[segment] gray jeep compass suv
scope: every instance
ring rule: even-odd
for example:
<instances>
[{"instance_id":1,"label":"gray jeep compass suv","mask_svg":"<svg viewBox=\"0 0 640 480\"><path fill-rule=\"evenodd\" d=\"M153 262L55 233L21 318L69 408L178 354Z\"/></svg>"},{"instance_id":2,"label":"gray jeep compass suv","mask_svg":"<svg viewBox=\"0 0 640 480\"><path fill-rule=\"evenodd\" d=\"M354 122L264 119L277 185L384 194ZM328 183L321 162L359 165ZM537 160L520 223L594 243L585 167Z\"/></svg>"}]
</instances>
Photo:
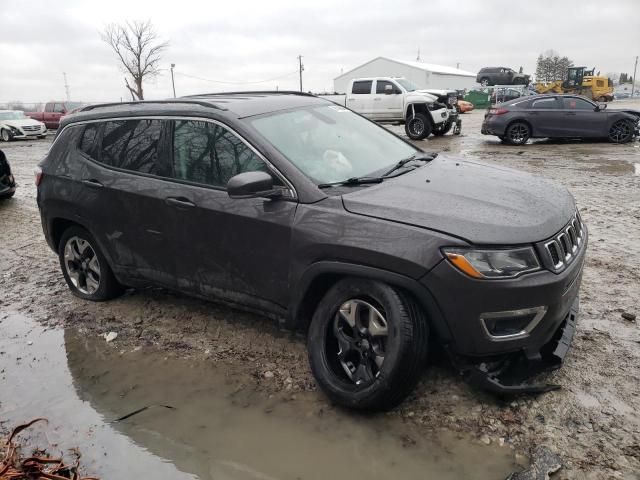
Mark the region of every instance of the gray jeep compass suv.
<instances>
[{"instance_id":1,"label":"gray jeep compass suv","mask_svg":"<svg viewBox=\"0 0 640 480\"><path fill-rule=\"evenodd\" d=\"M529 376L560 365L573 336L588 232L567 189L528 174L441 154L426 154L389 131L343 107L310 95L291 92L247 92L207 95L170 100L88 106L63 121L53 145L37 171L38 201L46 240L59 257L64 277L74 295L96 301L111 299L128 287L155 285L197 296L219 300L280 319L286 327L307 333L310 366L320 386L334 402L361 409L389 409L411 393L427 361L428 346L440 343L466 380L497 392L543 391L555 386L528 383Z\"/></svg>"}]
</instances>

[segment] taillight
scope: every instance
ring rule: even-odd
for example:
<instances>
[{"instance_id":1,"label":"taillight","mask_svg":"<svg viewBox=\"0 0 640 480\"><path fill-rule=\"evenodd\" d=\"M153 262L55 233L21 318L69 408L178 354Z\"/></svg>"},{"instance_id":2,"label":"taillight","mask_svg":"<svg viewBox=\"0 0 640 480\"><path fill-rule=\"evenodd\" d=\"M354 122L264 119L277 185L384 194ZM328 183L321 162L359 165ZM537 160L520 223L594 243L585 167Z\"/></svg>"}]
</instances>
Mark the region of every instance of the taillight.
<instances>
[{"instance_id":1,"label":"taillight","mask_svg":"<svg viewBox=\"0 0 640 480\"><path fill-rule=\"evenodd\" d=\"M504 108L494 108L489 110L489 114L496 115L501 115L509 112L510 111Z\"/></svg>"},{"instance_id":2,"label":"taillight","mask_svg":"<svg viewBox=\"0 0 640 480\"><path fill-rule=\"evenodd\" d=\"M38 187L40 184L42 180L43 173L41 167L37 166L34 170L35 182L36 187Z\"/></svg>"}]
</instances>

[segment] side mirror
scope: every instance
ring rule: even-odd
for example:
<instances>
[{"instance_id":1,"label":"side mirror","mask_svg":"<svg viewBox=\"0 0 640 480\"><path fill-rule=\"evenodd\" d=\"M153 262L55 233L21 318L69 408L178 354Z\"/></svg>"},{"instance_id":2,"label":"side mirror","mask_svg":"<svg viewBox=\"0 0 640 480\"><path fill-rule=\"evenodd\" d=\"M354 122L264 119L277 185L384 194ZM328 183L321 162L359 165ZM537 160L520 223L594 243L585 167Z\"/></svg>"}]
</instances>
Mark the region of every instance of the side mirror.
<instances>
[{"instance_id":1,"label":"side mirror","mask_svg":"<svg viewBox=\"0 0 640 480\"><path fill-rule=\"evenodd\" d=\"M394 93L394 87L391 85L387 84L386 86L385 84L384 93L387 95L389 95Z\"/></svg>"},{"instance_id":2,"label":"side mirror","mask_svg":"<svg viewBox=\"0 0 640 480\"><path fill-rule=\"evenodd\" d=\"M230 179L227 184L227 192L230 198L236 199L264 197L272 198L277 197L282 195L282 191L278 189L273 189L273 177L268 173L260 171L254 171L250 172L246 172L236 175Z\"/></svg>"},{"instance_id":3,"label":"side mirror","mask_svg":"<svg viewBox=\"0 0 640 480\"><path fill-rule=\"evenodd\" d=\"M605 110L607 108L607 104L598 104L594 109L594 111L598 112L599 111Z\"/></svg>"}]
</instances>

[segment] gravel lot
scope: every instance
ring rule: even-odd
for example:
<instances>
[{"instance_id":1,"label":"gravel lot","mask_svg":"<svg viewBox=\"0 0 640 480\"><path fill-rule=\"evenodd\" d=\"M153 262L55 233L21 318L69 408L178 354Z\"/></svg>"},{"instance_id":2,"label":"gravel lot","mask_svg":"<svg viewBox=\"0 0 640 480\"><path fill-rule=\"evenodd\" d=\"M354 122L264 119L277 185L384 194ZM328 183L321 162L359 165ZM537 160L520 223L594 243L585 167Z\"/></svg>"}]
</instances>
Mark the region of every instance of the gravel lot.
<instances>
[{"instance_id":1,"label":"gravel lot","mask_svg":"<svg viewBox=\"0 0 640 480\"><path fill-rule=\"evenodd\" d=\"M389 415L428 435L442 428L471 435L479 441L511 447L517 454L526 455L537 445L545 445L562 457L566 466L553 478L640 478L640 321L624 319L622 313L640 315L640 141L620 146L603 143L534 141L523 147L511 147L478 133L483 111L463 115L463 135L456 137L450 135L416 143L428 151L445 151L523 170L553 179L569 188L590 231L590 243L583 281L578 332L564 368L553 374L551 380L564 386L561 390L534 397L501 400L468 387L444 362L427 370L415 394ZM271 320L157 289L131 292L109 303L88 303L71 295L64 283L56 257L46 246L41 230L32 171L49 146L50 139L0 144L11 164L20 187L14 199L0 204L0 322L10 310L33 318L45 325L78 327L92 337L110 331L118 332L117 348L129 351L141 346L165 351L171 356L201 358L232 367L264 395L288 393L314 396L317 404L333 409L317 390L308 367L304 340L281 331ZM638 109L639 103L624 102ZM401 133L403 127L389 127Z\"/></svg>"}]
</instances>

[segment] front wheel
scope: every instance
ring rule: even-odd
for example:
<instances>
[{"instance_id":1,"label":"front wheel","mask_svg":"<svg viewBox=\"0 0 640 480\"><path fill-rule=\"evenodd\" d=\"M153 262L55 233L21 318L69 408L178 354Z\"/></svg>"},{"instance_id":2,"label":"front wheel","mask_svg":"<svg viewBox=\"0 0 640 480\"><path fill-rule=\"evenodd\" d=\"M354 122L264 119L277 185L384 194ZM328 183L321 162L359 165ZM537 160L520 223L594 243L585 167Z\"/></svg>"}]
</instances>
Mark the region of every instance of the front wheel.
<instances>
[{"instance_id":1,"label":"front wheel","mask_svg":"<svg viewBox=\"0 0 640 480\"><path fill-rule=\"evenodd\" d=\"M527 142L531 135L531 130L528 124L523 122L515 122L508 126L505 137L506 142L512 145L523 145Z\"/></svg>"},{"instance_id":2,"label":"front wheel","mask_svg":"<svg viewBox=\"0 0 640 480\"><path fill-rule=\"evenodd\" d=\"M626 120L618 120L612 124L609 130L608 137L609 141L613 143L626 143L632 140L634 133L634 126L633 122Z\"/></svg>"},{"instance_id":3,"label":"front wheel","mask_svg":"<svg viewBox=\"0 0 640 480\"><path fill-rule=\"evenodd\" d=\"M421 113L417 113L412 117L408 119L405 124L405 131L408 137L413 140L421 140L428 137L432 132L433 128L431 122L427 117L427 116Z\"/></svg>"},{"instance_id":4,"label":"front wheel","mask_svg":"<svg viewBox=\"0 0 640 480\"><path fill-rule=\"evenodd\" d=\"M10 133L8 130L4 129L3 129L1 130L0 131L0 139L5 142L9 142L12 138Z\"/></svg>"},{"instance_id":5,"label":"front wheel","mask_svg":"<svg viewBox=\"0 0 640 480\"><path fill-rule=\"evenodd\" d=\"M441 136L444 135L450 131L453 125L453 122L449 121L441 123L434 128L432 133L437 136Z\"/></svg>"},{"instance_id":6,"label":"front wheel","mask_svg":"<svg viewBox=\"0 0 640 480\"><path fill-rule=\"evenodd\" d=\"M74 226L67 229L63 234L58 247L59 260L65 280L73 294L81 298L94 301L104 301L115 297L122 293L123 289L116 279L106 259L100 250L93 236L83 228Z\"/></svg>"},{"instance_id":7,"label":"front wheel","mask_svg":"<svg viewBox=\"0 0 640 480\"><path fill-rule=\"evenodd\" d=\"M428 331L427 320L421 308L404 292L381 282L356 278L345 278L336 283L323 298L315 312L308 333L308 347L310 366L320 387L334 403L349 407L366 410L387 410L397 405L413 390L426 363L428 347Z\"/></svg>"}]
</instances>

